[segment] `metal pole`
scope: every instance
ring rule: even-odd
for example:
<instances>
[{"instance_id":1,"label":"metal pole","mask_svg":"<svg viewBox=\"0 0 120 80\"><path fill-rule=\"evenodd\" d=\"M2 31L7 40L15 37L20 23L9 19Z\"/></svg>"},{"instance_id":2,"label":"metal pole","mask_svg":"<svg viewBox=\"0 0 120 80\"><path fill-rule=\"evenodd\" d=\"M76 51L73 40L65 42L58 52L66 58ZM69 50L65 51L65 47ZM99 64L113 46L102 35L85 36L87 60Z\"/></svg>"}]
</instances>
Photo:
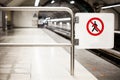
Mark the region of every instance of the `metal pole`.
<instances>
[{"instance_id":1,"label":"metal pole","mask_svg":"<svg viewBox=\"0 0 120 80\"><path fill-rule=\"evenodd\" d=\"M74 64L75 66L74 59L74 37L75 39L74 32L74 15L72 13L71 18L71 41L72 45L70 55L70 65L71 63L70 68L70 72L73 77L74 75Z\"/></svg>"},{"instance_id":2,"label":"metal pole","mask_svg":"<svg viewBox=\"0 0 120 80\"><path fill-rule=\"evenodd\" d=\"M68 43L0 43L0 47L71 47L72 45Z\"/></svg>"}]
</instances>

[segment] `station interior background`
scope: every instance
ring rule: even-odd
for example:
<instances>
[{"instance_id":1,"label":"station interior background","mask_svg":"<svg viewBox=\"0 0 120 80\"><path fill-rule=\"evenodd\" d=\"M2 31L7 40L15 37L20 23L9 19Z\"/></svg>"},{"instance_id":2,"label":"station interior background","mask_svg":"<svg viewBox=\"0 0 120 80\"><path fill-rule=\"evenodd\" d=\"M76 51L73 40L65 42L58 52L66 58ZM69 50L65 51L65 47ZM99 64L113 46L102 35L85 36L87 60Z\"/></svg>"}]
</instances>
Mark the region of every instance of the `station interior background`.
<instances>
[{"instance_id":1,"label":"station interior background","mask_svg":"<svg viewBox=\"0 0 120 80\"><path fill-rule=\"evenodd\" d=\"M120 30L120 23L119 25L120 19L120 7L118 7L107 9L101 10L102 5L103 6L110 5L119 4L120 2L119 0L85 0L87 2L91 5L95 12L98 12L105 13L103 12L107 13L111 12L115 14L115 30ZM30 23L32 22L33 24L35 19L34 20L33 16L35 13L38 14L38 12L30 12L32 13L23 12L18 13L20 12L16 12L15 11L14 16L12 15L13 13L11 12L6 13L8 14L8 25L13 25L17 27L24 27L22 26L28 27L32 27L34 26ZM3 6L34 6L34 2L36 1L33 0L0 0L0 5ZM68 6L72 8L70 4L70 6L64 3L65 4L61 3L62 1L62 0L55 0L59 3L53 4L51 4L51 1L53 0L40 0L40 2L39 6ZM27 20L27 23L22 22L22 21L18 23L18 20L17 20L13 17L18 17L21 19L23 19ZM72 5L78 5L78 7L80 6L79 3L81 3L83 0L76 0L76 3ZM3 22L2 18L1 18L0 19L0 26L4 25L3 23L2 25L2 20ZM2 12L0 12L0 17L3 17L2 16ZM70 2L70 0L63 0L64 1L62 2L66 1ZM75 9L75 13L80 11L76 10ZM88 10L91 12L92 12L92 10ZM16 20L13 20L11 19L15 19ZM31 20L32 18L33 22ZM26 13L27 13L27 17L26 14ZM14 22L11 21L16 21ZM17 26L15 25L18 24Z\"/></svg>"},{"instance_id":2,"label":"station interior background","mask_svg":"<svg viewBox=\"0 0 120 80\"><path fill-rule=\"evenodd\" d=\"M117 61L115 58L116 63L111 62L112 58L106 59L104 56L100 55L104 53L96 52L94 56L91 51L91 50L79 50L75 52L79 53L75 55L76 59L83 65L93 74L99 79L102 80L119 80L118 78L120 77L119 75L120 71L119 70L120 64L119 60L120 62L120 0L40 0L40 2L38 6L36 7L68 7L72 9L74 14L78 12L83 13L113 13L115 16L114 35L115 34L114 48L112 49L105 49L105 50L108 55L109 52L111 57L111 54L111 52L113 57L117 58ZM48 19L51 19L51 21L55 19L61 18L62 19L68 19L62 23L60 22L50 22L43 24L45 25L43 26L48 28L48 30L52 30L49 35L53 34L52 32L59 30L58 33L65 37L64 39L70 40L70 26L70 16L68 13L64 12L49 12L25 11L5 11L7 12L0 11L0 36L3 36L4 38L2 31L6 31L5 35L11 35L13 34L11 33L9 34L7 34L7 30L9 32L10 30L15 29L23 28L34 29L39 28L38 21L39 19L43 19L49 21ZM0 0L0 6L3 7L35 7L35 0ZM24 34L24 31L28 36L29 32L26 31L28 30L23 31L19 36L19 29L18 32L16 31L18 34L17 40L20 41L18 37ZM119 5L119 7L107 8L105 9L104 7L110 6L114 6L112 5ZM34 34L30 33L30 35L38 34L34 32L32 33ZM40 28L42 29L41 32L43 31L44 33L44 29ZM95 57L96 53L97 53L97 58ZM106 61L102 60L101 58L105 59ZM67 36L63 34L65 32L66 35L67 33ZM59 28L55 26L59 26L61 28ZM6 36L4 37L8 39L9 39L9 37L7 38ZM114 66L110 64L110 63L114 64ZM32 39L29 39L28 37L28 41ZM3 51L4 53L4 49L2 47ZM92 57L90 56L87 55L92 55ZM97 50L93 50L92 51L96 51ZM23 54L24 56L24 52L23 50ZM104 55L107 57L109 56ZM9 59L8 57L7 61ZM106 62L107 60L109 62ZM50 26L45 26L48 25ZM64 29L59 29L62 28ZM28 52L29 54L29 49ZM88 54L83 54L86 53ZM103 64L105 65L100 65ZM102 73L104 74L99 74ZM103 50L102 52L104 52ZM31 51L30 53L32 53ZM27 55L29 55L28 53ZM98 72L97 70L98 68ZM14 34L14 31L13 33ZM60 32L62 33L59 33ZM9 43L9 40L8 41ZM27 50L26 51L27 53ZM80 53L82 54L79 54ZM82 55L84 56L81 56ZM110 70L112 71L109 71Z\"/></svg>"}]
</instances>

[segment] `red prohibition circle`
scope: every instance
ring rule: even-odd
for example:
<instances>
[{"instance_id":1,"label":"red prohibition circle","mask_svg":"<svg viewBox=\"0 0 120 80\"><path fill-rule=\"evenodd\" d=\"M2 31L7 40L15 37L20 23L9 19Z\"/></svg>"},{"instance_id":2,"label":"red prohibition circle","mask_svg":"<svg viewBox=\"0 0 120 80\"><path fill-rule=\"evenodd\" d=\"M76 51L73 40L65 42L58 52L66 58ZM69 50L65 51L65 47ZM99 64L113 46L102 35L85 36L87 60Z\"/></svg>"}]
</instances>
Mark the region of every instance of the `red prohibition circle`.
<instances>
[{"instance_id":1,"label":"red prohibition circle","mask_svg":"<svg viewBox=\"0 0 120 80\"><path fill-rule=\"evenodd\" d=\"M95 17L93 18L92 18L88 21L86 26L88 33L94 36L98 36L99 35L103 32L104 28L104 24L102 20L99 18ZM98 33L94 33L91 31L89 29L90 26L89 26L92 22L92 20L96 20L100 22L101 24L102 29L101 27L101 29Z\"/></svg>"}]
</instances>

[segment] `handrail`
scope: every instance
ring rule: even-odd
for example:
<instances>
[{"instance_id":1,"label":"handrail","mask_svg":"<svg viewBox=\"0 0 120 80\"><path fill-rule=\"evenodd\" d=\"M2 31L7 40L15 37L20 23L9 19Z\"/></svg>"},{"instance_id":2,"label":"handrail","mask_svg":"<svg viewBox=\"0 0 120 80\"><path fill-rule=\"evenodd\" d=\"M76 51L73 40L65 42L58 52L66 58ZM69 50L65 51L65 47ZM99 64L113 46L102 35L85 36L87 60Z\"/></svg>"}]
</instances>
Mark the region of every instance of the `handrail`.
<instances>
[{"instance_id":1,"label":"handrail","mask_svg":"<svg viewBox=\"0 0 120 80\"><path fill-rule=\"evenodd\" d=\"M0 47L71 47L72 45L73 44L67 43L0 43Z\"/></svg>"},{"instance_id":2,"label":"handrail","mask_svg":"<svg viewBox=\"0 0 120 80\"><path fill-rule=\"evenodd\" d=\"M73 13L71 9L66 7L0 7L0 10L5 11L66 11L70 13Z\"/></svg>"},{"instance_id":3,"label":"handrail","mask_svg":"<svg viewBox=\"0 0 120 80\"><path fill-rule=\"evenodd\" d=\"M70 8L66 7L0 7L0 10L5 11L65 11L69 13L71 17L71 37L70 35L71 39L71 45L67 44L64 44L64 47L65 46L69 46L71 48L70 59L70 74L73 75L74 75L74 39L75 35L74 28L74 16L73 12ZM55 46L56 45L52 45L54 43L50 43L52 44L50 45L42 44L44 45L40 44L32 44L30 43L25 45L20 43L15 43L17 44L13 43L0 43L0 46L17 46L21 47L24 46L22 47L27 46L31 46L29 45L34 46L36 45L37 46L43 45L41 46ZM59 44L59 45L57 43L56 46L63 46Z\"/></svg>"}]
</instances>

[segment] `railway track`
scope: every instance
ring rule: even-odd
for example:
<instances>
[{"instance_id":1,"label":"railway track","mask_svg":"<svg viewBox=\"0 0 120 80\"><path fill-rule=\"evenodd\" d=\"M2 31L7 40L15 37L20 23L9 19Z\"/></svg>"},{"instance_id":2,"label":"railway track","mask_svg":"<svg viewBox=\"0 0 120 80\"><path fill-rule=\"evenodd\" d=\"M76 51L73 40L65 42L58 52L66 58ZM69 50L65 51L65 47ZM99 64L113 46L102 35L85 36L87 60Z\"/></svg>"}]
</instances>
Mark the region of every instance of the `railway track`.
<instances>
[{"instance_id":1,"label":"railway track","mask_svg":"<svg viewBox=\"0 0 120 80\"><path fill-rule=\"evenodd\" d=\"M88 50L94 54L104 59L117 66L120 67L120 52L114 49L86 49ZM70 39L68 33L65 32L65 30L64 32L62 28L61 30L59 29L60 30L53 29L49 29L56 33L60 35L61 36L62 36L67 39L69 40ZM62 30L62 32L60 31Z\"/></svg>"}]
</instances>

